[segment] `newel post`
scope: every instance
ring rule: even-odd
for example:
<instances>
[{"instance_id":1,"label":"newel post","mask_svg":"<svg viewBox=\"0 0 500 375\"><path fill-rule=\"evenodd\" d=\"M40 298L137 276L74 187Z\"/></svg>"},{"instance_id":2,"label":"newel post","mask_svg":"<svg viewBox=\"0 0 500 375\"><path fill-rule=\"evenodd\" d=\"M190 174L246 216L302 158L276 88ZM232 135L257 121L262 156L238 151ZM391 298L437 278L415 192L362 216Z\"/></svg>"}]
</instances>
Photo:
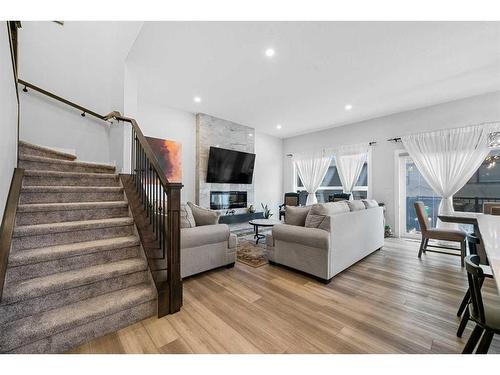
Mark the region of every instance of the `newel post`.
<instances>
[{"instance_id":1,"label":"newel post","mask_svg":"<svg viewBox=\"0 0 500 375\"><path fill-rule=\"evenodd\" d=\"M183 294L182 285L180 262L180 210L181 192L182 184L177 184L171 183L166 187L167 199L167 247L166 252L168 272L167 273L169 292L169 313L174 313L179 311L182 305Z\"/></svg>"}]
</instances>

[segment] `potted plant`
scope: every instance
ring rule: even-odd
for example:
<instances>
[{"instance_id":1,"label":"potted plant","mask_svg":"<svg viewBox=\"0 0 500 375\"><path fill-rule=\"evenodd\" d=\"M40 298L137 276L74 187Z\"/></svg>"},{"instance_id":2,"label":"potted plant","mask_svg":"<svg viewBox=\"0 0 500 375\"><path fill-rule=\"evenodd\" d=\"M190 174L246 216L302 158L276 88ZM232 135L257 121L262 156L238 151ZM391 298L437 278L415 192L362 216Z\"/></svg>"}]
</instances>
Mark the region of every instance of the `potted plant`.
<instances>
[{"instance_id":1,"label":"potted plant","mask_svg":"<svg viewBox=\"0 0 500 375\"><path fill-rule=\"evenodd\" d=\"M273 214L271 210L269 209L267 203L264 207L264 205L262 202L261 205L263 210L263 214L265 219L270 219Z\"/></svg>"}]
</instances>

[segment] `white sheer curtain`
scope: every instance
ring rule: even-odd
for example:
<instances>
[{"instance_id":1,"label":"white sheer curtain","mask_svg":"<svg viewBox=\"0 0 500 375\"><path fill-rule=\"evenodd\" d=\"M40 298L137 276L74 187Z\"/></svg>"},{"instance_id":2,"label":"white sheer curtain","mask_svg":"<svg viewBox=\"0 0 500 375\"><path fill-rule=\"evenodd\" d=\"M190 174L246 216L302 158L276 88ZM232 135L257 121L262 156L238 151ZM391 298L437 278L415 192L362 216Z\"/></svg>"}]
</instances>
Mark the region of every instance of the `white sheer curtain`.
<instances>
[{"instance_id":1,"label":"white sheer curtain","mask_svg":"<svg viewBox=\"0 0 500 375\"><path fill-rule=\"evenodd\" d=\"M316 152L301 154L294 156L294 162L299 176L308 194L306 205L314 204L317 203L316 192L320 186L328 170L331 160L331 156L327 155L323 152Z\"/></svg>"},{"instance_id":2,"label":"white sheer curtain","mask_svg":"<svg viewBox=\"0 0 500 375\"><path fill-rule=\"evenodd\" d=\"M445 130L401 137L404 146L423 177L436 193L442 198L439 207L439 214L453 212L453 195L462 188L477 170L489 153L488 142L488 135L491 131L491 126L476 125L463 128ZM445 226L438 221L438 227Z\"/></svg>"},{"instance_id":3,"label":"white sheer curtain","mask_svg":"<svg viewBox=\"0 0 500 375\"><path fill-rule=\"evenodd\" d=\"M364 164L367 160L368 150L369 145L367 144L361 144L342 146L334 152L337 169L344 192L351 194L350 200L352 198L352 192L361 173Z\"/></svg>"}]
</instances>

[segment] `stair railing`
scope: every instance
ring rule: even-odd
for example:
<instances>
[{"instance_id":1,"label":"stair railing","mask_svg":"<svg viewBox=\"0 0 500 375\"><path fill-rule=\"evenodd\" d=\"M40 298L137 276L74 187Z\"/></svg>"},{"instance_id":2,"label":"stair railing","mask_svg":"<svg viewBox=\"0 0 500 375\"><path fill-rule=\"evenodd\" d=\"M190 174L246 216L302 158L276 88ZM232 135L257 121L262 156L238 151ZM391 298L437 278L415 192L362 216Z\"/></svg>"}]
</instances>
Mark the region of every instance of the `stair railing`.
<instances>
[{"instance_id":1,"label":"stair railing","mask_svg":"<svg viewBox=\"0 0 500 375\"><path fill-rule=\"evenodd\" d=\"M166 282L155 282L158 293L158 317L179 311L182 305L182 283L180 269L180 195L183 184L168 181L152 149L135 119L122 116L117 110L106 115L102 115L19 78L18 83L24 87L23 91L27 92L29 88L53 99L59 101L80 111L82 115L88 114L104 121L115 119L119 122L129 123L131 127L131 174L135 189L138 194L145 213L153 230L158 246L161 250L162 259L166 260L167 274Z\"/></svg>"}]
</instances>

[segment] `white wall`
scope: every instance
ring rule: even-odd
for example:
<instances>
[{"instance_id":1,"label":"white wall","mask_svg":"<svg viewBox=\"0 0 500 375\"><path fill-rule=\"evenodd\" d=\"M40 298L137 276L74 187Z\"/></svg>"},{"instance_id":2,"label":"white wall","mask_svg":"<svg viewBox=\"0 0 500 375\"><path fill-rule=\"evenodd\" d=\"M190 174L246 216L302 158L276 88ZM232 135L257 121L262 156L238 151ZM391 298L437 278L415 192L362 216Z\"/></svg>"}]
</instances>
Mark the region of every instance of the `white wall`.
<instances>
[{"instance_id":1,"label":"white wall","mask_svg":"<svg viewBox=\"0 0 500 375\"><path fill-rule=\"evenodd\" d=\"M396 114L317 132L285 139L283 156L284 164L283 185L284 191L293 191L292 165L290 159L285 156L286 154L328 146L335 146L360 142L377 141L376 145L372 147L372 197L378 201L386 203L388 224L394 227L396 219L395 190L395 151L402 148L402 144L388 143L387 139L414 133L464 126L470 124L500 120L500 91L491 93Z\"/></svg>"},{"instance_id":2,"label":"white wall","mask_svg":"<svg viewBox=\"0 0 500 375\"><path fill-rule=\"evenodd\" d=\"M283 203L283 140L260 132L255 132L255 149L256 157L254 173L255 189L255 202L257 210L261 210L261 203L268 204L274 215L273 219L278 218L278 206Z\"/></svg>"},{"instance_id":3,"label":"white wall","mask_svg":"<svg viewBox=\"0 0 500 375\"><path fill-rule=\"evenodd\" d=\"M184 185L181 191L181 198L183 202L190 201L195 202L196 139L196 122L195 115L189 112L173 109L159 103L153 103L144 98L139 95L137 103L137 114L136 118L144 135L159 138L173 140L182 143L182 181Z\"/></svg>"},{"instance_id":4,"label":"white wall","mask_svg":"<svg viewBox=\"0 0 500 375\"><path fill-rule=\"evenodd\" d=\"M124 91L124 63L129 50L142 25L140 22L65 22L64 26L47 22L23 22L19 34L19 50L20 78L90 109L100 114L106 114L114 110L123 111ZM20 138L29 142L52 147L75 150L79 159L107 163L117 159L109 145L113 135L107 124L88 115L84 118L74 109L32 91L28 94L21 92L21 115Z\"/></svg>"},{"instance_id":5,"label":"white wall","mask_svg":"<svg viewBox=\"0 0 500 375\"><path fill-rule=\"evenodd\" d=\"M13 174L14 169L17 163L17 125L18 105L15 87L15 80L11 55L7 22L1 22L0 27L0 124L0 221L3 216L6 202Z\"/></svg>"}]
</instances>

